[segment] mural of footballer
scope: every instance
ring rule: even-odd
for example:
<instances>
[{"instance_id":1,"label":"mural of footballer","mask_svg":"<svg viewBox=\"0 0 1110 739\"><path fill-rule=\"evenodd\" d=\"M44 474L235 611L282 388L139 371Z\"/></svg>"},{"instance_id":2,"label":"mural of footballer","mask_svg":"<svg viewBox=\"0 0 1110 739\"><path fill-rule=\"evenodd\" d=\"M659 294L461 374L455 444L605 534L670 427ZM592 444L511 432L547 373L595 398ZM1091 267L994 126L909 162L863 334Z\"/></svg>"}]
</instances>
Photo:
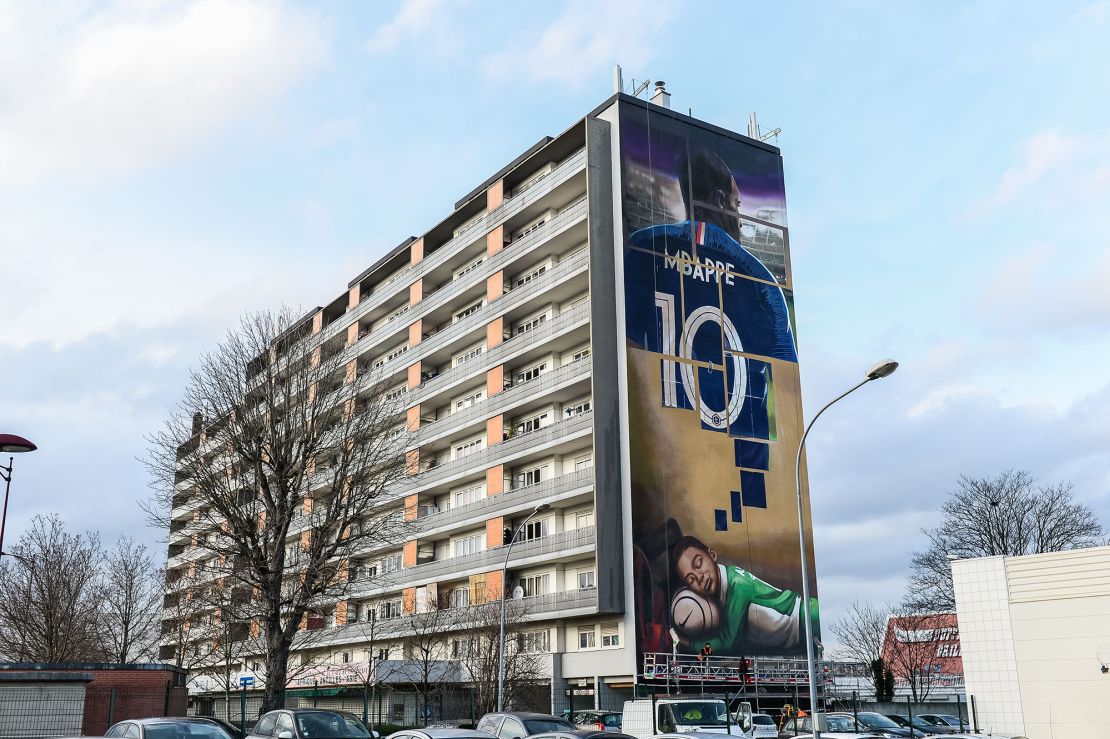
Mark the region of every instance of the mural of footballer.
<instances>
[{"instance_id":1,"label":"mural of footballer","mask_svg":"<svg viewBox=\"0 0 1110 739\"><path fill-rule=\"evenodd\" d=\"M669 550L673 578L685 586L676 593L671 604L671 624L683 641L699 647L705 642L711 646L715 654L740 655L755 653L790 653L798 650L804 639L801 596L789 590L780 590L738 566L720 563L716 552L694 536L683 536ZM810 607L814 633L818 632L818 604L816 598L810 598Z\"/></svg>"}]
</instances>

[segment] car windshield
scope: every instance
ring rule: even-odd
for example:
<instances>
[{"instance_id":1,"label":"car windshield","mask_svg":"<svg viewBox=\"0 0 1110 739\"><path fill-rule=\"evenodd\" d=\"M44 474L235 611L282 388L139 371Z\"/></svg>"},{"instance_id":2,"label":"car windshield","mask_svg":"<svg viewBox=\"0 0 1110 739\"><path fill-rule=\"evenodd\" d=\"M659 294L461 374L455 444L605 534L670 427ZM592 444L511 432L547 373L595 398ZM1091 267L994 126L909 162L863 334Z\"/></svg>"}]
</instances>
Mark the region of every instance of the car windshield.
<instances>
[{"instance_id":1,"label":"car windshield","mask_svg":"<svg viewBox=\"0 0 1110 739\"><path fill-rule=\"evenodd\" d=\"M559 731L576 731L577 727L567 721L551 718L553 719L529 719L524 721L524 723L529 735L546 732Z\"/></svg>"},{"instance_id":2,"label":"car windshield","mask_svg":"<svg viewBox=\"0 0 1110 739\"><path fill-rule=\"evenodd\" d=\"M860 723L865 724L869 728L899 728L897 724L885 716L876 713L862 712L858 714Z\"/></svg>"},{"instance_id":3,"label":"car windshield","mask_svg":"<svg viewBox=\"0 0 1110 739\"><path fill-rule=\"evenodd\" d=\"M774 720L770 716L766 715L754 714L752 718L753 723L763 725L769 725L774 726L775 724Z\"/></svg>"},{"instance_id":4,"label":"car windshield","mask_svg":"<svg viewBox=\"0 0 1110 739\"><path fill-rule=\"evenodd\" d=\"M940 715L940 718L951 725L957 725L960 723L960 719L958 717L951 715Z\"/></svg>"},{"instance_id":5,"label":"car windshield","mask_svg":"<svg viewBox=\"0 0 1110 739\"><path fill-rule=\"evenodd\" d=\"M854 732L855 728L853 719L840 716L827 716L827 722L828 730L832 732ZM861 724L863 723L861 719Z\"/></svg>"},{"instance_id":6,"label":"car windshield","mask_svg":"<svg viewBox=\"0 0 1110 739\"><path fill-rule=\"evenodd\" d=\"M698 701L696 702L684 702L671 705L676 724L681 724L685 725L694 724L701 726L716 725L725 725L729 722L724 702L706 701Z\"/></svg>"},{"instance_id":7,"label":"car windshield","mask_svg":"<svg viewBox=\"0 0 1110 739\"><path fill-rule=\"evenodd\" d=\"M159 722L145 725L145 736L149 739L184 739L188 737L195 737L199 739L230 739L229 734L219 726L205 722Z\"/></svg>"},{"instance_id":8,"label":"car windshield","mask_svg":"<svg viewBox=\"0 0 1110 739\"><path fill-rule=\"evenodd\" d=\"M315 711L294 714L302 739L363 739L370 736L368 730L354 715L323 711Z\"/></svg>"}]
</instances>

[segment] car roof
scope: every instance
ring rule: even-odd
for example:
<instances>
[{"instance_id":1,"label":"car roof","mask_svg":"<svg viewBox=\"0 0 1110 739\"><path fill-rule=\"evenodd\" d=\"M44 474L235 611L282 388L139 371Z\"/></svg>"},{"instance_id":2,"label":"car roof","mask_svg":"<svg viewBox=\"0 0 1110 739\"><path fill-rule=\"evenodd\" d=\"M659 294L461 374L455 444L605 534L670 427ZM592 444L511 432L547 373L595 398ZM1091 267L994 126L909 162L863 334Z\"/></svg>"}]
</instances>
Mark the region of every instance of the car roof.
<instances>
[{"instance_id":1,"label":"car roof","mask_svg":"<svg viewBox=\"0 0 1110 739\"><path fill-rule=\"evenodd\" d=\"M454 728L426 728L424 729L402 730L395 733L400 734L422 734L435 739L450 739L456 737L472 737L476 739L483 739L493 736L487 732L468 729Z\"/></svg>"},{"instance_id":2,"label":"car roof","mask_svg":"<svg viewBox=\"0 0 1110 739\"><path fill-rule=\"evenodd\" d=\"M157 723L178 723L182 722L193 723L207 723L211 721L206 717L193 716L187 716L183 717L150 717L135 719L125 719L115 723L127 722L143 724L143 725Z\"/></svg>"},{"instance_id":3,"label":"car roof","mask_svg":"<svg viewBox=\"0 0 1110 739\"><path fill-rule=\"evenodd\" d=\"M489 716L510 716L525 719L552 719L565 720L553 715L534 712L513 712L495 712L486 715Z\"/></svg>"}]
</instances>

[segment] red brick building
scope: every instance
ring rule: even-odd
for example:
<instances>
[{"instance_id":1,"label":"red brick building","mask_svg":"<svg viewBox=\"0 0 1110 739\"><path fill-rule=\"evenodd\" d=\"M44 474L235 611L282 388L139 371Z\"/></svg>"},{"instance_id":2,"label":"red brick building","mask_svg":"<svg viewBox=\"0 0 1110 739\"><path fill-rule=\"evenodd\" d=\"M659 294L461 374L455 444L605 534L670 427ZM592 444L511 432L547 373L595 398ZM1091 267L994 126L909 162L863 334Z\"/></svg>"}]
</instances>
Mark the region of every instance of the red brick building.
<instances>
[{"instance_id":1,"label":"red brick building","mask_svg":"<svg viewBox=\"0 0 1110 739\"><path fill-rule=\"evenodd\" d=\"M911 661L920 665L922 669L930 669L939 675L963 677L963 669L957 620L955 612L951 613L892 616L887 620L887 630L883 647L883 660L894 670L896 677L906 677L899 673L899 666L905 664L907 660L899 657L898 652L916 651Z\"/></svg>"}]
</instances>

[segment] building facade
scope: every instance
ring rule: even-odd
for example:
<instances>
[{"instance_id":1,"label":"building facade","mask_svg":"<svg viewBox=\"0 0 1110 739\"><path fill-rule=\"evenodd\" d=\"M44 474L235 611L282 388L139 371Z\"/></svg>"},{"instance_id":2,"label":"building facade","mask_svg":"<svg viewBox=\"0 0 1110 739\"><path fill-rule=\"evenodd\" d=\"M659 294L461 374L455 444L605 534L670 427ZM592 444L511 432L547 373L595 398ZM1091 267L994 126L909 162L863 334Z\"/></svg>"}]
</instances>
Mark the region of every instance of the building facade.
<instances>
[{"instance_id":1,"label":"building facade","mask_svg":"<svg viewBox=\"0 0 1110 739\"><path fill-rule=\"evenodd\" d=\"M670 111L663 93L651 103L618 94L556 137L546 137L456 203L451 215L422 235L404 240L308 317L314 341L340 341L356 365L394 383L406 407L411 474L382 503L399 507L416 532L405 543L351 558L348 592L305 626L320 633L301 659L311 662L291 687L388 684L393 662L407 658L408 622L420 603L464 610L503 592L524 604L528 626L519 647L542 655L550 706L616 705L645 680L691 679L681 667L707 644L715 644L723 675L736 679L738 655L795 656L804 653L804 605L817 629L817 602L801 603L792 461L801 425L781 160L777 148ZM192 505L184 493L172 513L168 569L180 572L194 567ZM550 506L520 530L502 583L506 540L541 503ZM444 632L441 659L447 664L468 647ZM225 677L252 676L253 659L246 654L225 670ZM167 607L166 655L174 650L175 617ZM389 715L411 720L409 709L387 701ZM216 689L220 680L198 676L193 689Z\"/></svg>"},{"instance_id":2,"label":"building facade","mask_svg":"<svg viewBox=\"0 0 1110 739\"><path fill-rule=\"evenodd\" d=\"M998 556L953 561L952 569L967 691L980 730L1028 735L1032 739L1048 739L1063 736L1110 736L1110 720L1100 708L1110 703L1110 546L1015 557Z\"/></svg>"}]
</instances>

